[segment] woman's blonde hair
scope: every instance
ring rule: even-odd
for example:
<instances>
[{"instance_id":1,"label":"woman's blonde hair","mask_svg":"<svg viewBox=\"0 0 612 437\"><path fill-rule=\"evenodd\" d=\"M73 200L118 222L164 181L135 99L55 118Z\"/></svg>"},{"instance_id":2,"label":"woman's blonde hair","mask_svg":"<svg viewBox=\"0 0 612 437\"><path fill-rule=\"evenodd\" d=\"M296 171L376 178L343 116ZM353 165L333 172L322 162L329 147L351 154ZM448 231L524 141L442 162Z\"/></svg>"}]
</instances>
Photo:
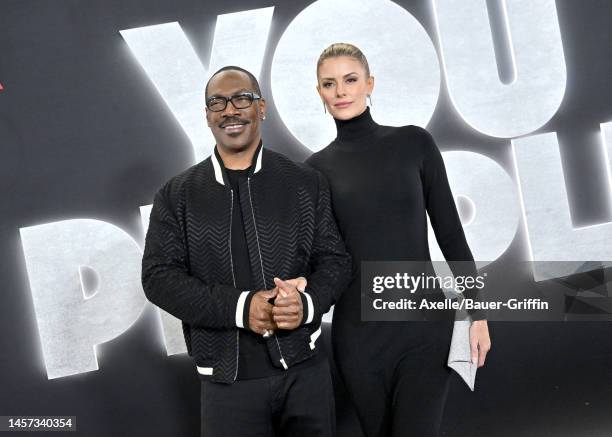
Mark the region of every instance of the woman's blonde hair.
<instances>
[{"instance_id":1,"label":"woman's blonde hair","mask_svg":"<svg viewBox=\"0 0 612 437\"><path fill-rule=\"evenodd\" d=\"M317 74L322 63L327 59L336 57L345 56L353 58L360 62L366 71L366 79L370 76L369 64L365 56L361 50L353 44L347 43L335 43L325 48L319 57L317 64Z\"/></svg>"}]
</instances>

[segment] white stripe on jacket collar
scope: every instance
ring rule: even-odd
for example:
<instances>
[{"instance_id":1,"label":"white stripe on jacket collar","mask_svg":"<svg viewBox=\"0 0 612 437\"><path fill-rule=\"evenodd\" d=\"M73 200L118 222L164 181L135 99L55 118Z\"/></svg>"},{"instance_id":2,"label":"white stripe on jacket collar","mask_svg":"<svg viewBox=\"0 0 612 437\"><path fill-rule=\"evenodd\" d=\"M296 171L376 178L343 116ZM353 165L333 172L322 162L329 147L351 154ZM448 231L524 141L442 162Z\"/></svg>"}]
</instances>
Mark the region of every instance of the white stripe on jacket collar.
<instances>
[{"instance_id":1,"label":"white stripe on jacket collar","mask_svg":"<svg viewBox=\"0 0 612 437\"><path fill-rule=\"evenodd\" d=\"M225 185L223 178L223 171L224 165L215 152L216 145L211 156L211 158L214 170L215 176L216 181L222 185ZM256 150L257 155L255 169L253 173L257 173L262 167L263 145Z\"/></svg>"},{"instance_id":2,"label":"white stripe on jacket collar","mask_svg":"<svg viewBox=\"0 0 612 437\"><path fill-rule=\"evenodd\" d=\"M215 176L216 181L222 185L224 185L223 177L221 168L221 164L220 164L216 155L213 150L213 152L211 156L211 158L214 170Z\"/></svg>"}]
</instances>

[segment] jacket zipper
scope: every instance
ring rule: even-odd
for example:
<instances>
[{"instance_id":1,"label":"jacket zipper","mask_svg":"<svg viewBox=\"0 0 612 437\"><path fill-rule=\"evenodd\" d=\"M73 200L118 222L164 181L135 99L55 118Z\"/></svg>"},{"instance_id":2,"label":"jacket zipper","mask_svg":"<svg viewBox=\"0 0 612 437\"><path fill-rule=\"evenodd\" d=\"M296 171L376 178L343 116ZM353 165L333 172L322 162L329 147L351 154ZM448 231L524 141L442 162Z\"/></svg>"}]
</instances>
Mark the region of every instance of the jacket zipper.
<instances>
[{"instance_id":1,"label":"jacket zipper","mask_svg":"<svg viewBox=\"0 0 612 437\"><path fill-rule=\"evenodd\" d=\"M233 206L233 189L230 189L231 196L230 213L230 219L229 234L228 243L230 255L230 262L233 282L234 288L236 288L236 284L233 263L233 259L231 247L232 231ZM239 359L239 328L236 328L236 367L234 376L233 381L235 382L237 378Z\"/></svg>"},{"instance_id":2,"label":"jacket zipper","mask_svg":"<svg viewBox=\"0 0 612 437\"><path fill-rule=\"evenodd\" d=\"M263 258L261 253L256 222L254 213L254 209L251 195L250 178L249 176L247 180L248 191L253 221L256 237L257 246L259 255L261 271L264 288L266 287L264 270L263 267ZM285 370L288 368L285 360L282 354L282 351L276 333L273 334L279 351L280 358L281 357L280 361L282 365Z\"/></svg>"}]
</instances>

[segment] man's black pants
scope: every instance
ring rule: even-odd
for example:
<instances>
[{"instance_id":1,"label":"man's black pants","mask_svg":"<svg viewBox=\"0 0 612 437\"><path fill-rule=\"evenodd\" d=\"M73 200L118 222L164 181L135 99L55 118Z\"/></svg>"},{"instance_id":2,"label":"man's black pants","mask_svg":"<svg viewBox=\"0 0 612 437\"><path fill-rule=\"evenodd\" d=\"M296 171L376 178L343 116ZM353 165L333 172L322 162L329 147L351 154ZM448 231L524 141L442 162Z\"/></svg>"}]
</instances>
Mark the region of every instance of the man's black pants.
<instances>
[{"instance_id":1,"label":"man's black pants","mask_svg":"<svg viewBox=\"0 0 612 437\"><path fill-rule=\"evenodd\" d=\"M335 436L335 418L334 397L329 364L326 358L312 365L296 369L290 369L280 375L254 379L238 380L232 384L223 384L206 381L201 382L201 437L330 437Z\"/></svg>"}]
</instances>

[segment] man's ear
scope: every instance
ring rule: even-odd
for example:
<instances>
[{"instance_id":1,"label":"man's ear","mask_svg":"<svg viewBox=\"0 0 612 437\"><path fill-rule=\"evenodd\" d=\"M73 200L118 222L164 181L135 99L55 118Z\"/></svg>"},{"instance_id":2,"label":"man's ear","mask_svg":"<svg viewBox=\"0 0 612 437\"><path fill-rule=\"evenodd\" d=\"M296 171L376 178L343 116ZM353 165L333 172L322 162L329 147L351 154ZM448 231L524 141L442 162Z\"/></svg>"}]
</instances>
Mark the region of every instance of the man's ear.
<instances>
[{"instance_id":1,"label":"man's ear","mask_svg":"<svg viewBox=\"0 0 612 437\"><path fill-rule=\"evenodd\" d=\"M266 102L264 98L262 98L258 100L259 106L260 114L265 115L266 109Z\"/></svg>"},{"instance_id":2,"label":"man's ear","mask_svg":"<svg viewBox=\"0 0 612 437\"><path fill-rule=\"evenodd\" d=\"M211 123L209 119L209 110L206 106L205 109L205 116L207 123L208 127L211 127Z\"/></svg>"}]
</instances>

